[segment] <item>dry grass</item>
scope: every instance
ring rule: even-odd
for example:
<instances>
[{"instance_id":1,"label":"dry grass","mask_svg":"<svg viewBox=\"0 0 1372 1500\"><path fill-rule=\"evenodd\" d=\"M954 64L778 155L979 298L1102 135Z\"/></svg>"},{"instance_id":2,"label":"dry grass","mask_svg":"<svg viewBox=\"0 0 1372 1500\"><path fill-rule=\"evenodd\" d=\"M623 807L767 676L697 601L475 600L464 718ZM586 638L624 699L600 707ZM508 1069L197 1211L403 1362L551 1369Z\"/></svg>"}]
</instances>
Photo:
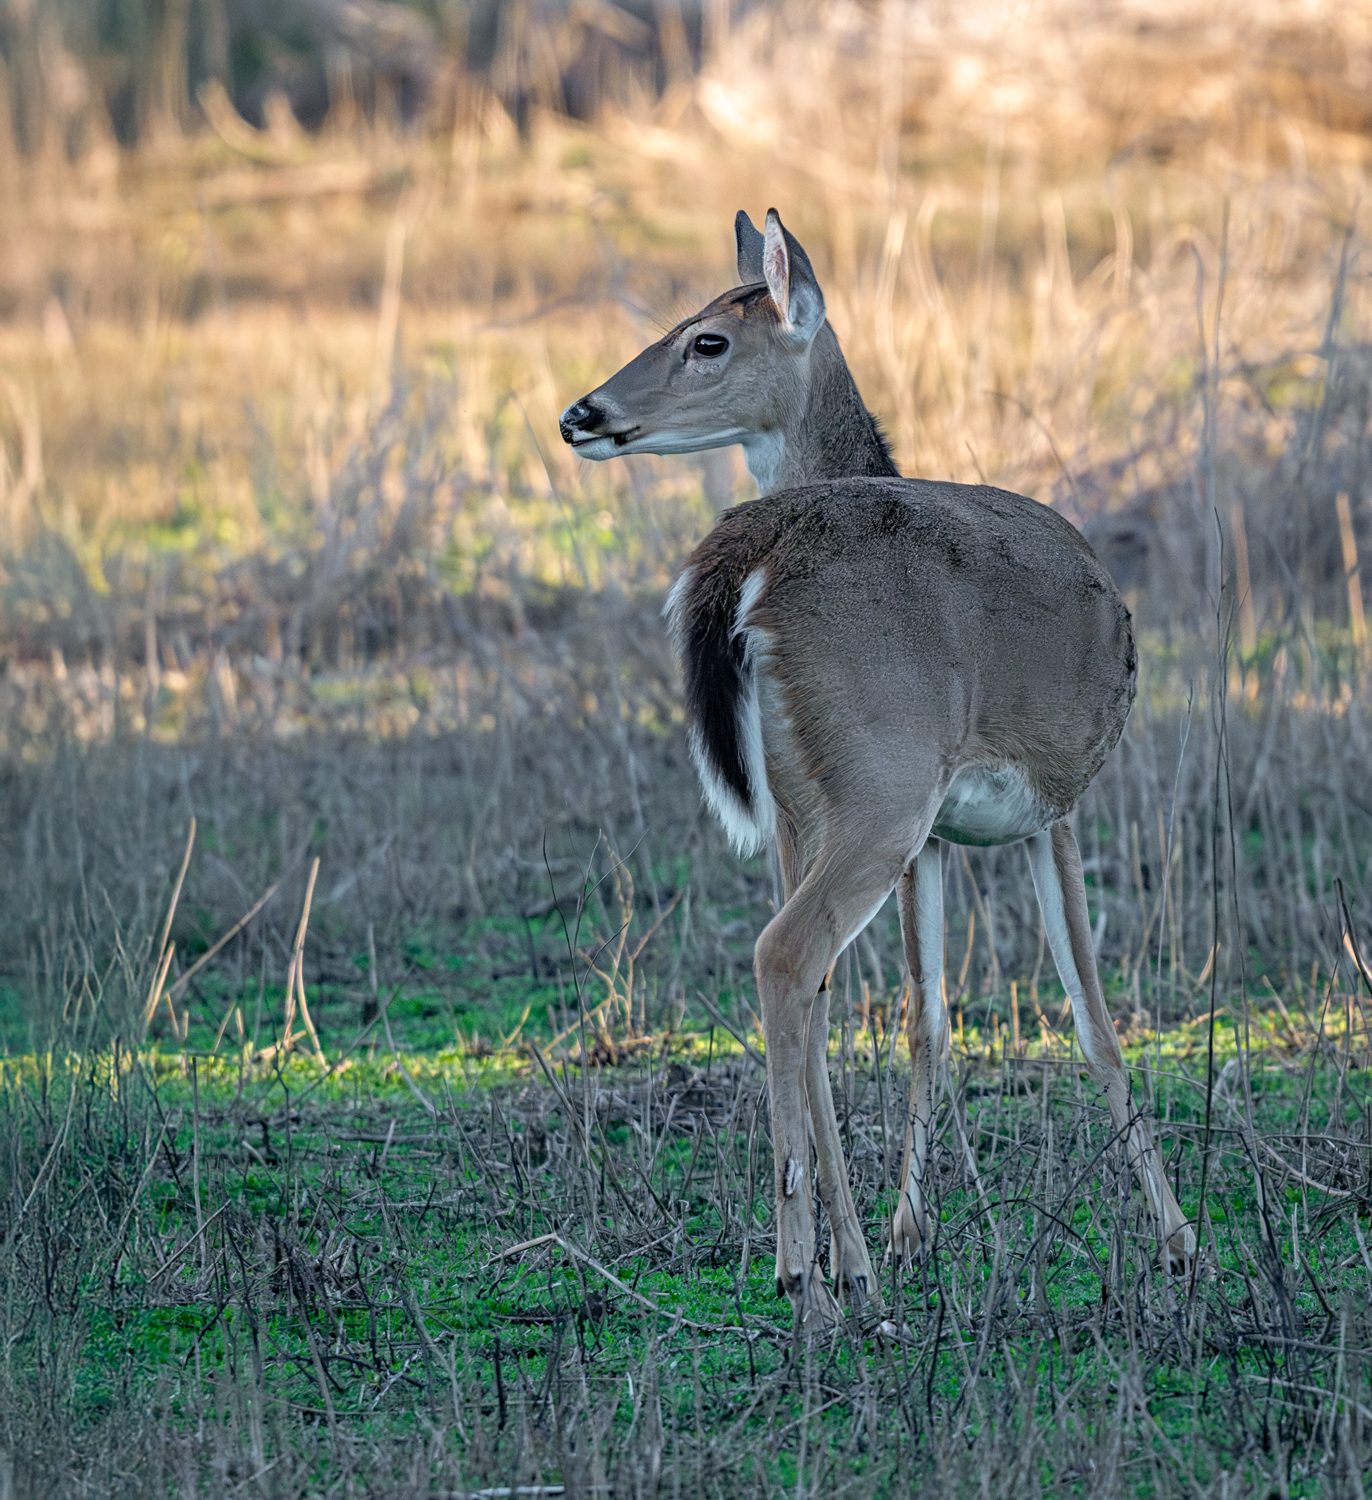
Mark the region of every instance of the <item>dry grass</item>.
<instances>
[{"instance_id":1,"label":"dry grass","mask_svg":"<svg viewBox=\"0 0 1372 1500\"><path fill-rule=\"evenodd\" d=\"M7 519L17 540L44 521L67 540L94 581L116 556L139 570L160 553L200 540L218 558L271 551L285 512L305 530L389 392L394 330L407 385L438 388L441 452L473 483L491 482L515 519L522 570L547 579L580 581L547 539L550 480L569 501L618 513L629 487L612 474L577 475L554 433L560 405L640 346L653 318L669 319L731 279L729 220L737 205L782 204L816 257L836 322L869 400L886 418L907 471L972 479L981 473L1046 497L1127 457L1142 463L1130 487L1173 477L1195 453L1157 448L1156 409L1198 400L1197 276L1203 270L1206 344L1212 343L1224 211L1230 212L1221 360L1225 377L1289 360L1288 382L1314 379L1342 237L1361 194L1368 122L1355 113L1362 43L1356 9L1343 6L1294 31L1282 6L1202 29L1178 14L1093 19L1064 4L1016 27L1007 47L994 6L876 17L839 7L751 14L693 88L672 93L649 120L610 115L596 128L537 114L523 142L478 84L465 93L451 138L242 139L239 131L129 157L100 146L73 165L7 156L0 278L5 304ZM667 501L680 493L683 465L639 462L640 485ZM1350 331L1365 324L1361 278L1350 279L1343 313ZM1280 400L1269 447L1287 437Z\"/></svg>"},{"instance_id":2,"label":"dry grass","mask_svg":"<svg viewBox=\"0 0 1372 1500\"><path fill-rule=\"evenodd\" d=\"M618 844L697 851L642 884L713 889L720 853L682 776L673 680L651 615L675 564L745 480L730 458L576 468L554 430L558 409L633 352L660 322L728 283L731 210L779 202L815 254L846 349L908 472L993 480L1053 499L1084 525L1130 592L1144 640L1143 698L1123 748L1084 807L1107 956L1136 1007L1187 1011L1216 940L1213 868L1224 855L1228 811L1215 823L1216 684L1234 697L1228 745L1242 846L1231 884L1261 970L1291 988L1344 953L1330 882L1339 875L1361 920L1367 827L1362 646L1352 625L1336 495L1351 494L1351 541L1366 544L1367 298L1354 216L1368 151L1358 100L1362 14L1348 6L1297 27L1280 7L1198 29L1184 12L1097 18L1064 5L1006 33L994 7L910 16L829 8L750 14L695 80L637 119L611 111L594 127L535 112L524 140L476 82L441 136L255 134L220 114L218 130L123 157L98 144L76 163L5 156L13 212L0 227L0 286L15 315L1 327L5 673L0 731L19 778L12 833L32 848L41 817L52 858L7 907L36 914L9 945L18 968L40 922L84 907L68 806L82 807L86 839L134 876L119 910L146 909L147 874L172 862L191 811L241 858L233 880L190 876L209 931L223 931L310 834L329 882L351 881L346 943L367 927L535 901L542 833L571 815L583 845L608 825ZM975 859L983 928L967 969L967 996L1004 1002L1004 979L1034 972L1037 938L1017 853ZM340 731L390 748L352 747L360 772L326 824L315 817ZM431 766L446 748L485 781L419 772L403 814L382 790L396 763ZM367 854L386 845L402 885L446 892L418 903ZM247 842L236 831L255 818L300 833ZM965 870L953 878L962 930L976 904ZM48 776L68 741L102 747ZM888 987L896 959L887 945L870 980Z\"/></svg>"},{"instance_id":3,"label":"dry grass","mask_svg":"<svg viewBox=\"0 0 1372 1500\"><path fill-rule=\"evenodd\" d=\"M901 1334L883 1339L861 1324L798 1342L772 1291L771 1163L759 1067L714 1032L668 1058L661 1037L626 1068L547 1061L514 1087L474 1088L471 1061L335 1054L332 1077L311 1064L112 1053L66 1067L9 1062L0 1076L8 1211L0 1261L5 1473L17 1496L191 1494L466 1496L521 1484L569 1495L965 1494L1357 1495L1370 1462L1366 1247L1358 1216L1367 1173L1367 1035L1310 1030L1301 1022L1250 1029L1247 1055L1223 1044L1212 1109L1207 1104L1204 1025L1176 1035L1144 1076L1171 1138L1169 1166L1185 1204L1207 1187L1203 1267L1194 1282L1159 1277L1149 1223L1079 1061L1046 1035L1022 1061L1008 1047L958 1048L932 1185L940 1228L929 1263L881 1280ZM857 1201L869 1224L890 1215L890 1147L904 1099L879 1026L842 1025L834 1071Z\"/></svg>"},{"instance_id":4,"label":"dry grass","mask_svg":"<svg viewBox=\"0 0 1372 1500\"><path fill-rule=\"evenodd\" d=\"M1367 545L1372 322L1358 213L1369 165L1369 22L1362 8L1260 6L1204 24L1183 8L1103 11L1066 3L1036 9L804 6L754 12L662 101L579 125L534 109L522 137L483 84L464 85L443 128L409 137L335 121L316 138L233 121L123 155L95 133L82 156L26 159L0 139L0 1002L14 1067L6 1082L5 1407L12 1431L61 1455L64 1492L448 1493L549 1478L630 1493L943 1489L1358 1494L1365 1465L1365 1042L1357 969L1372 914L1367 645L1352 585ZM1184 1204L1216 1219L1206 1277L1183 1290L1156 1279L1134 1199L1106 1194L1098 1121L1066 1049L1020 853L985 850L949 868L949 990L960 1038L956 1102L987 1196L945 1160L948 1254L919 1285L901 1348L788 1352L766 1292L765 1129L750 1130L758 1082L738 1060L701 1083L692 1027L751 1028L749 950L774 891L765 862L740 868L700 811L657 610L674 566L747 480L730 457L577 468L555 434L558 409L731 279L731 214L774 202L810 248L857 378L910 473L993 481L1054 501L1082 524L1131 596L1144 654L1140 700L1123 742L1078 813L1102 962L1149 1095L1166 1115ZM902 980L895 927L880 917L844 962L837 1053L867 1221L877 1222L900 1086L888 1045ZM272 1071L305 885L318 857L303 988L331 1062L382 1001L417 1087L474 1086L435 1118L382 1059L336 1078L295 1114L304 1061ZM566 1240L553 1342L498 1377L501 1281L470 1266L555 1226ZM700 1303L695 1323L766 1322L762 1365L731 1335L615 1312L577 1254ZM662 921L581 1050L576 975L626 921L631 946ZM200 832L167 938L169 986L276 881L278 896L144 1023L189 818ZM389 1287L388 1348L355 1329L352 1282L328 1289L348 1244ZM168 1359L161 1256L193 1237L182 1289L204 1338ZM575 1025L571 1051L613 1069L544 1079L518 1045ZM334 1358L399 1384L375 1427L334 1384ZM417 1154L291 1145L357 1121ZM560 919L594 848L582 957L569 958ZM286 1354L257 1370L243 1332L270 1301ZM208 1068L201 1105L145 1051L149 1042ZM685 1074L613 1072L649 1036ZM461 1282L447 1332L421 1333L442 1276ZM1013 1032L1058 1071L1026 1097ZM662 1211L600 1179L661 1172ZM744 1277L697 1287L704 1248ZM253 1131L287 1133L282 1176ZM44 1473L17 1458L20 1492L43 1493ZM205 1202L237 1204L200 1236ZM474 1088L516 1074L514 1096Z\"/></svg>"}]
</instances>

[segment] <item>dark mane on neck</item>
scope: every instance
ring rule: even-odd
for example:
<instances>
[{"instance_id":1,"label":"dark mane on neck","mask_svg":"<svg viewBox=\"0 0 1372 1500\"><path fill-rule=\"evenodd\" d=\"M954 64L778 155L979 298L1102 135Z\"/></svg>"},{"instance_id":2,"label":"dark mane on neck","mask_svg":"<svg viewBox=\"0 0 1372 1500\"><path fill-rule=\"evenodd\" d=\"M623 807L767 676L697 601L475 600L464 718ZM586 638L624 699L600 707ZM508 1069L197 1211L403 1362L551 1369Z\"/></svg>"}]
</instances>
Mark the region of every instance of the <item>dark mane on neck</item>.
<instances>
[{"instance_id":1,"label":"dark mane on neck","mask_svg":"<svg viewBox=\"0 0 1372 1500\"><path fill-rule=\"evenodd\" d=\"M868 423L873 442L885 461L885 467L878 472L882 474L900 478L900 472L895 462L891 443L880 420L864 403L862 409Z\"/></svg>"},{"instance_id":2,"label":"dark mane on neck","mask_svg":"<svg viewBox=\"0 0 1372 1500\"><path fill-rule=\"evenodd\" d=\"M889 443L876 416L866 407L832 329L827 325L820 337L825 341L820 353L822 362L812 389L810 429L818 440L814 458L823 478L860 477L899 477Z\"/></svg>"}]
</instances>

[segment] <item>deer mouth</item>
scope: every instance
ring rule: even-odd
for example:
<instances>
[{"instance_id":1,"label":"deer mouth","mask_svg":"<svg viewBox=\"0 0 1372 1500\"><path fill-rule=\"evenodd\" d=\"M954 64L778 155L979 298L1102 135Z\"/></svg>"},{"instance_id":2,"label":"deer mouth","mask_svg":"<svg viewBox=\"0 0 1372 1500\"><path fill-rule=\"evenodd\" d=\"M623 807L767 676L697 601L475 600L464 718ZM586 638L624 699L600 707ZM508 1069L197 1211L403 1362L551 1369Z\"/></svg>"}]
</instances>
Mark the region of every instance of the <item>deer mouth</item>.
<instances>
[{"instance_id":1,"label":"deer mouth","mask_svg":"<svg viewBox=\"0 0 1372 1500\"><path fill-rule=\"evenodd\" d=\"M594 449L598 448L604 450L608 444L615 450L621 449L633 441L641 431L641 427L636 426L616 432L607 432L579 433L567 440L574 451Z\"/></svg>"},{"instance_id":2,"label":"deer mouth","mask_svg":"<svg viewBox=\"0 0 1372 1500\"><path fill-rule=\"evenodd\" d=\"M617 432L608 432L602 431L578 435L569 441L574 449L588 445L610 441L617 447L623 447L639 433L640 428L636 426Z\"/></svg>"}]
</instances>

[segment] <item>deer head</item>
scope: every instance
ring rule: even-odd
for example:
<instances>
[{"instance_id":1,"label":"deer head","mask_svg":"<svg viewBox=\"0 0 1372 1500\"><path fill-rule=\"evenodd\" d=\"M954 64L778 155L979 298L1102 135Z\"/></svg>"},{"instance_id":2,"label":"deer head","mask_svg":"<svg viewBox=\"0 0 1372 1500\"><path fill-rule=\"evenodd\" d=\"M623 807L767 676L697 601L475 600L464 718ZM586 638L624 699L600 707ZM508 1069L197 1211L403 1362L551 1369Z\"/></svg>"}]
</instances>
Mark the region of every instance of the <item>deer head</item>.
<instances>
[{"instance_id":1,"label":"deer head","mask_svg":"<svg viewBox=\"0 0 1372 1500\"><path fill-rule=\"evenodd\" d=\"M630 453L681 454L743 444L749 468L763 490L815 478L838 477L823 461L826 430L853 417L853 404L871 428L826 317L824 298L805 250L770 209L761 234L742 210L734 220L739 285L672 329L601 386L568 407L560 420L561 433L577 454L595 461ZM881 467L848 464L841 473L892 473L888 458Z\"/></svg>"}]
</instances>

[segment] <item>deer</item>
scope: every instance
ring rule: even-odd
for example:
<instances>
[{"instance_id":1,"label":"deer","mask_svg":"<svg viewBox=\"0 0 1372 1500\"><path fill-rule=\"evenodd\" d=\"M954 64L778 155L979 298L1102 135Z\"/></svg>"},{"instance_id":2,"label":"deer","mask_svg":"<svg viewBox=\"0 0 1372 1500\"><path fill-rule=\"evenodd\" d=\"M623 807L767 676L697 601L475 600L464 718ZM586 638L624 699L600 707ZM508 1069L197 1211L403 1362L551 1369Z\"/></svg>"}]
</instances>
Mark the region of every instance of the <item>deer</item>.
<instances>
[{"instance_id":1,"label":"deer","mask_svg":"<svg viewBox=\"0 0 1372 1500\"><path fill-rule=\"evenodd\" d=\"M1146 1194L1166 1272L1184 1273L1196 1252L1196 1237L1167 1182L1149 1118L1138 1108L1097 970L1081 857L1069 815L1120 737L1136 691L1137 657L1130 615L1110 575L1068 519L1041 502L994 487L902 477L845 361L809 257L772 208L760 232L743 210L734 221L739 284L678 325L561 414L560 433L578 457L597 461L634 453L685 454L740 444L760 497L725 511L683 565L663 612L681 664L690 748L707 803L743 857L774 843L784 900L755 943L754 970L761 1015L775 1164L777 1293L790 1299L795 1327L831 1325L849 1314L882 1314L883 1301L849 1184L828 1072L830 978L837 958L895 892L908 982L907 1035L912 1071L898 1203L886 1232L887 1253L907 1265L927 1255L932 1235L928 1174L951 1033L944 982L943 845L1025 845L1048 946L1069 1003L1082 1056ZM830 1226L831 1293L817 1258L811 1173Z\"/></svg>"}]
</instances>

